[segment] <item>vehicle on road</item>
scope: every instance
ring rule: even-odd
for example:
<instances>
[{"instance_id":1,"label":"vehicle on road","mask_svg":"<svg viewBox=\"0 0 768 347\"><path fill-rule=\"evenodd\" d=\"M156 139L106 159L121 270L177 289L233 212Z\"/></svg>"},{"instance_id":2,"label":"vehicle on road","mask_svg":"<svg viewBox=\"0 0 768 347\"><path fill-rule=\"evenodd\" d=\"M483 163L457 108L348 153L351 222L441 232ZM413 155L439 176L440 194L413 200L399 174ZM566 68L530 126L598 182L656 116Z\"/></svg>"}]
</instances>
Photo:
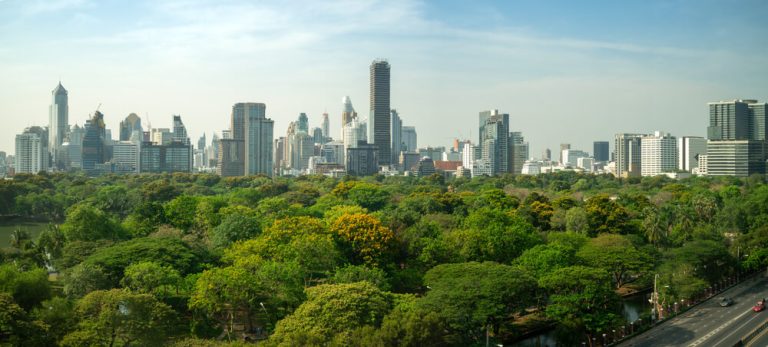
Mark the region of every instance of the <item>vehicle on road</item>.
<instances>
[{"instance_id":1,"label":"vehicle on road","mask_svg":"<svg viewBox=\"0 0 768 347\"><path fill-rule=\"evenodd\" d=\"M764 310L766 306L765 301L765 299L763 299L757 302L757 304L751 309L755 312L760 312Z\"/></svg>"},{"instance_id":2,"label":"vehicle on road","mask_svg":"<svg viewBox=\"0 0 768 347\"><path fill-rule=\"evenodd\" d=\"M733 302L732 298L728 297L720 297L719 300L719 304L721 307L725 307L729 306L733 304Z\"/></svg>"}]
</instances>

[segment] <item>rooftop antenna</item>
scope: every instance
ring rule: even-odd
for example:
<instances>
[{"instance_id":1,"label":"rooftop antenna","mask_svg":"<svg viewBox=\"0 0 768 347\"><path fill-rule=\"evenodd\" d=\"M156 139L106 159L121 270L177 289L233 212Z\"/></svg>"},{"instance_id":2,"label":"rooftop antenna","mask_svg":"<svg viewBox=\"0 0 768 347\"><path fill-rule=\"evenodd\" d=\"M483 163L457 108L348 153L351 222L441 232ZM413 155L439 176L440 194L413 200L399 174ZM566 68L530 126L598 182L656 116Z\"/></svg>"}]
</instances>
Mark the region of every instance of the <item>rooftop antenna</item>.
<instances>
[{"instance_id":1,"label":"rooftop antenna","mask_svg":"<svg viewBox=\"0 0 768 347\"><path fill-rule=\"evenodd\" d=\"M100 101L95 111L98 112L100 108L100 107L102 104Z\"/></svg>"}]
</instances>

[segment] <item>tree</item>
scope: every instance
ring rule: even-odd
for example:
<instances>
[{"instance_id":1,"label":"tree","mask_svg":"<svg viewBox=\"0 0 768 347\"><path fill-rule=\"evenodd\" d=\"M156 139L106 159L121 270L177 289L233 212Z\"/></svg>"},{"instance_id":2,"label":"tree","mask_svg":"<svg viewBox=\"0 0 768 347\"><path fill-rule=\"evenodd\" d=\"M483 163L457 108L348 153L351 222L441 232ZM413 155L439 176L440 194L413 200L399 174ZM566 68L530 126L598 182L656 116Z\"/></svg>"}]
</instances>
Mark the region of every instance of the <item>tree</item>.
<instances>
[{"instance_id":1,"label":"tree","mask_svg":"<svg viewBox=\"0 0 768 347\"><path fill-rule=\"evenodd\" d=\"M45 341L44 337L49 327L42 322L31 320L23 309L15 302L10 294L6 293L0 292L0 344L4 345L21 346L43 346L52 341Z\"/></svg>"},{"instance_id":2,"label":"tree","mask_svg":"<svg viewBox=\"0 0 768 347\"><path fill-rule=\"evenodd\" d=\"M100 210L87 204L82 203L72 207L67 213L66 220L61 226L61 230L69 241L94 241L102 239L113 240L125 239L127 235L121 226Z\"/></svg>"},{"instance_id":3,"label":"tree","mask_svg":"<svg viewBox=\"0 0 768 347\"><path fill-rule=\"evenodd\" d=\"M166 219L175 227L188 232L195 223L195 221L198 199L195 197L187 195L180 195L166 204L164 209Z\"/></svg>"},{"instance_id":4,"label":"tree","mask_svg":"<svg viewBox=\"0 0 768 347\"><path fill-rule=\"evenodd\" d=\"M473 212L464 220L463 229L452 232L447 236L447 240L458 252L464 260L473 261L494 261L502 263L510 263L525 250L541 242L541 238L531 224L520 217L497 210L484 208Z\"/></svg>"},{"instance_id":5,"label":"tree","mask_svg":"<svg viewBox=\"0 0 768 347\"><path fill-rule=\"evenodd\" d=\"M0 265L0 292L4 292L10 294L13 298L13 300L26 310L30 310L44 300L50 298L51 294L47 271L39 268L28 271L21 271L11 264Z\"/></svg>"},{"instance_id":6,"label":"tree","mask_svg":"<svg viewBox=\"0 0 768 347\"><path fill-rule=\"evenodd\" d=\"M255 216L251 216L239 214L230 214L225 217L220 224L211 230L211 240L214 246L219 247L225 247L236 241L249 239L259 234L261 230L260 225L260 221Z\"/></svg>"},{"instance_id":7,"label":"tree","mask_svg":"<svg viewBox=\"0 0 768 347\"><path fill-rule=\"evenodd\" d=\"M623 233L628 230L628 226L629 216L626 210L622 206L611 200L609 196L603 194L594 196L588 199L585 204L585 209L587 213L589 226L590 236L594 236L601 233Z\"/></svg>"},{"instance_id":8,"label":"tree","mask_svg":"<svg viewBox=\"0 0 768 347\"><path fill-rule=\"evenodd\" d=\"M98 290L110 289L112 287L108 278L103 269L98 266L90 264L82 263L70 269L65 272L62 281L64 294L71 298L80 298L93 291Z\"/></svg>"},{"instance_id":9,"label":"tree","mask_svg":"<svg viewBox=\"0 0 768 347\"><path fill-rule=\"evenodd\" d=\"M600 269L581 266L573 266L559 269L542 277L539 281L539 285L549 293L549 301L545 313L551 319L558 322L560 326L573 333L585 334L588 338L598 333L609 331L609 328L616 324L620 316L621 303L618 296L613 290L610 279L610 274L604 270ZM579 343L575 340L566 342L573 344Z\"/></svg>"},{"instance_id":10,"label":"tree","mask_svg":"<svg viewBox=\"0 0 768 347\"><path fill-rule=\"evenodd\" d=\"M523 252L514 262L527 270L537 278L539 278L557 269L575 265L576 261L576 249L557 243L537 245Z\"/></svg>"},{"instance_id":11,"label":"tree","mask_svg":"<svg viewBox=\"0 0 768 347\"><path fill-rule=\"evenodd\" d=\"M588 241L578 252L577 255L586 264L593 267L603 269L612 275L612 281L616 289L623 287L627 283L631 282L647 274L652 268L654 264L652 258L646 253L636 248L626 236L609 234L602 234L597 237Z\"/></svg>"},{"instance_id":12,"label":"tree","mask_svg":"<svg viewBox=\"0 0 768 347\"><path fill-rule=\"evenodd\" d=\"M532 304L536 287L536 281L529 273L520 268L491 262L471 262L467 263L445 264L436 266L425 274L424 282L429 290L417 304L428 311L437 312L445 321L455 343L465 345L477 342L484 338L487 330L495 334L510 328L511 317Z\"/></svg>"},{"instance_id":13,"label":"tree","mask_svg":"<svg viewBox=\"0 0 768 347\"><path fill-rule=\"evenodd\" d=\"M343 283L353 283L362 281L366 281L374 285L383 291L388 291L390 287L385 274L383 270L376 268L370 268L364 265L350 265L338 269L332 278L332 283L340 284Z\"/></svg>"},{"instance_id":14,"label":"tree","mask_svg":"<svg viewBox=\"0 0 768 347\"><path fill-rule=\"evenodd\" d=\"M73 330L77 323L74 302L62 297L54 297L44 301L32 311L31 316L34 320L41 322L49 328L43 332L50 346L61 340L65 335ZM37 333L43 333L42 330Z\"/></svg>"},{"instance_id":15,"label":"tree","mask_svg":"<svg viewBox=\"0 0 768 347\"><path fill-rule=\"evenodd\" d=\"M164 266L151 261L145 261L130 265L125 270L125 275L121 281L121 285L137 293L158 294L166 295L168 287L175 287L181 281L181 277L178 271L169 266Z\"/></svg>"},{"instance_id":16,"label":"tree","mask_svg":"<svg viewBox=\"0 0 768 347\"><path fill-rule=\"evenodd\" d=\"M565 217L566 221L566 230L581 233L586 235L589 231L589 225L588 216L586 212L583 208L579 207L573 207L568 209Z\"/></svg>"},{"instance_id":17,"label":"tree","mask_svg":"<svg viewBox=\"0 0 768 347\"><path fill-rule=\"evenodd\" d=\"M376 211L381 209L386 205L389 200L389 194L381 189L376 185L368 183L357 183L348 191L347 196L352 203L360 206L371 211Z\"/></svg>"},{"instance_id":18,"label":"tree","mask_svg":"<svg viewBox=\"0 0 768 347\"><path fill-rule=\"evenodd\" d=\"M371 215L365 214L347 214L341 216L333 222L330 229L334 233L345 251L348 258L352 263L357 264L364 263L375 266L378 264L391 248L394 240L394 233L388 228L382 226L380 221Z\"/></svg>"},{"instance_id":19,"label":"tree","mask_svg":"<svg viewBox=\"0 0 768 347\"><path fill-rule=\"evenodd\" d=\"M279 321L270 341L276 344L295 344L306 345L310 342L325 345L336 335L350 334L354 329L367 325L378 327L384 316L391 308L391 296L365 281L350 284L325 284L312 287L306 289L307 300L298 307L294 313Z\"/></svg>"},{"instance_id":20,"label":"tree","mask_svg":"<svg viewBox=\"0 0 768 347\"><path fill-rule=\"evenodd\" d=\"M135 294L121 289L113 289L108 291L101 290L92 292L77 302L76 311L80 321L75 331L67 334L61 342L62 346L75 346L94 345L111 346L115 345L130 346L160 346L164 344L174 328L175 314L170 307L147 294Z\"/></svg>"}]
</instances>

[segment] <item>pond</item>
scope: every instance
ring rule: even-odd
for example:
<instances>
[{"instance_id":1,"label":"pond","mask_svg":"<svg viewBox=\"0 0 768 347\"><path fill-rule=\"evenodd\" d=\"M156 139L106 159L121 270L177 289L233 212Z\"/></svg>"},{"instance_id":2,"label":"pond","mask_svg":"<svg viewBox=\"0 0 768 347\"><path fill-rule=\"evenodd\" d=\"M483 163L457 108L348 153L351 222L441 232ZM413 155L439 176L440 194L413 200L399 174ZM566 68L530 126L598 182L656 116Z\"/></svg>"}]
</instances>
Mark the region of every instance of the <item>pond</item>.
<instances>
[{"instance_id":1,"label":"pond","mask_svg":"<svg viewBox=\"0 0 768 347\"><path fill-rule=\"evenodd\" d=\"M0 248L10 247L10 237L12 232L18 228L29 233L32 239L35 240L43 230L47 227L48 223L44 222L13 220L15 221L1 222L0 225Z\"/></svg>"}]
</instances>

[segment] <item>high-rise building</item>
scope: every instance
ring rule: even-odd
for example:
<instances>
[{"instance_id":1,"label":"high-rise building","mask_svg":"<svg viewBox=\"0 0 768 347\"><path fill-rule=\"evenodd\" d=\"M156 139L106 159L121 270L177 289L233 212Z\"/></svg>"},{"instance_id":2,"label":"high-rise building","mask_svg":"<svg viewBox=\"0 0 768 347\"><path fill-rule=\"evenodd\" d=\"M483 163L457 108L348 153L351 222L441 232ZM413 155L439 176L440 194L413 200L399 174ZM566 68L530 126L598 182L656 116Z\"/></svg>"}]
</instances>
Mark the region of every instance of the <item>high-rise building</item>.
<instances>
[{"instance_id":1,"label":"high-rise building","mask_svg":"<svg viewBox=\"0 0 768 347\"><path fill-rule=\"evenodd\" d=\"M300 113L299 117L298 118L298 131L302 131L308 134L309 134L309 130L308 117L305 113Z\"/></svg>"},{"instance_id":2,"label":"high-rise building","mask_svg":"<svg viewBox=\"0 0 768 347\"><path fill-rule=\"evenodd\" d=\"M240 140L228 138L221 138L219 141L218 149L217 174L223 177L227 177L244 176L244 158L241 156L244 154L243 147L243 140Z\"/></svg>"},{"instance_id":3,"label":"high-rise building","mask_svg":"<svg viewBox=\"0 0 768 347\"><path fill-rule=\"evenodd\" d=\"M489 176L510 172L509 159L509 114L502 114L497 110L493 110L480 112L479 117L479 145L481 148L482 159L487 163L490 171Z\"/></svg>"},{"instance_id":4,"label":"high-rise building","mask_svg":"<svg viewBox=\"0 0 768 347\"><path fill-rule=\"evenodd\" d=\"M707 155L700 155L700 159L705 156L704 163L700 163L700 173L711 176L726 176L747 177L753 174L765 175L766 171L766 147L764 141L746 140L709 140L707 146Z\"/></svg>"},{"instance_id":5,"label":"high-rise building","mask_svg":"<svg viewBox=\"0 0 768 347\"><path fill-rule=\"evenodd\" d=\"M344 135L344 127L353 120L357 118L357 113L356 113L349 97L350 96L344 96L342 99L343 109L341 121L342 135L342 142L345 142Z\"/></svg>"},{"instance_id":6,"label":"high-rise building","mask_svg":"<svg viewBox=\"0 0 768 347\"><path fill-rule=\"evenodd\" d=\"M399 161L399 157L400 153L403 149L402 136L402 121L398 114L397 110L393 109L391 111L391 145L392 163L396 163Z\"/></svg>"},{"instance_id":7,"label":"high-rise building","mask_svg":"<svg viewBox=\"0 0 768 347\"><path fill-rule=\"evenodd\" d=\"M96 110L91 119L86 121L82 143L82 169L90 176L95 176L101 173L97 166L106 162L107 158L105 142L106 134L105 128L104 115Z\"/></svg>"},{"instance_id":8,"label":"high-rise building","mask_svg":"<svg viewBox=\"0 0 768 347\"><path fill-rule=\"evenodd\" d=\"M641 134L620 133L615 135L614 156L615 154L615 173L617 177L639 177L641 174L641 138L647 135Z\"/></svg>"},{"instance_id":9,"label":"high-rise building","mask_svg":"<svg viewBox=\"0 0 768 347\"><path fill-rule=\"evenodd\" d=\"M312 129L312 133L311 133L313 140L315 144L321 144L325 143L322 129L318 127L316 127Z\"/></svg>"},{"instance_id":10,"label":"high-rise building","mask_svg":"<svg viewBox=\"0 0 768 347\"><path fill-rule=\"evenodd\" d=\"M542 159L545 161L551 161L551 150L548 148L547 148L543 151L542 155Z\"/></svg>"},{"instance_id":11,"label":"high-rise building","mask_svg":"<svg viewBox=\"0 0 768 347\"><path fill-rule=\"evenodd\" d=\"M142 132L143 130L140 117L134 113L130 113L124 120L120 122L120 127L119 131L120 133L119 137L119 141L130 141L132 135L134 131L138 131Z\"/></svg>"},{"instance_id":12,"label":"high-rise building","mask_svg":"<svg viewBox=\"0 0 768 347\"><path fill-rule=\"evenodd\" d=\"M477 159L475 156L475 146L468 142L464 143L463 147L462 156L462 166L465 168L471 168L473 164Z\"/></svg>"},{"instance_id":13,"label":"high-rise building","mask_svg":"<svg viewBox=\"0 0 768 347\"><path fill-rule=\"evenodd\" d=\"M46 169L43 165L43 157L49 155L44 150L42 139L37 133L26 131L24 133L16 135L15 142L15 173L20 173L37 174L37 173Z\"/></svg>"},{"instance_id":14,"label":"high-rise building","mask_svg":"<svg viewBox=\"0 0 768 347\"><path fill-rule=\"evenodd\" d=\"M321 151L321 155L324 159L325 163L336 164L344 165L344 144L339 141L331 141L333 142L328 142L322 145Z\"/></svg>"},{"instance_id":15,"label":"high-rise building","mask_svg":"<svg viewBox=\"0 0 768 347\"><path fill-rule=\"evenodd\" d=\"M609 141L595 141L593 144L593 158L598 162L607 162L610 160Z\"/></svg>"},{"instance_id":16,"label":"high-rise building","mask_svg":"<svg viewBox=\"0 0 768 347\"><path fill-rule=\"evenodd\" d=\"M128 141L120 141L112 145L113 154L111 162L114 164L113 169L113 173L139 173L139 163L140 159L139 146L135 143Z\"/></svg>"},{"instance_id":17,"label":"high-rise building","mask_svg":"<svg viewBox=\"0 0 768 347\"><path fill-rule=\"evenodd\" d=\"M273 172L273 134L274 124L273 120L265 117L266 106L262 103L258 104L252 103L244 104L240 103L233 106L233 113L238 112L241 108L245 114L245 123L246 135L244 141L244 147L245 151L244 155L245 175L251 175L261 174L271 176Z\"/></svg>"},{"instance_id":18,"label":"high-rise building","mask_svg":"<svg viewBox=\"0 0 768 347\"><path fill-rule=\"evenodd\" d=\"M510 157L509 162L509 172L516 174L520 174L522 171L522 167L529 157L529 144L524 139L521 132L509 132L509 153Z\"/></svg>"},{"instance_id":19,"label":"high-rise building","mask_svg":"<svg viewBox=\"0 0 768 347\"><path fill-rule=\"evenodd\" d=\"M563 150L570 149L571 147L571 145L567 143L561 143L560 146L560 154L559 163L561 164L565 164L563 154Z\"/></svg>"},{"instance_id":20,"label":"high-rise building","mask_svg":"<svg viewBox=\"0 0 768 347\"><path fill-rule=\"evenodd\" d=\"M206 138L205 133L198 139L197 147L194 151L195 153L194 166L199 169L208 166L208 153L206 150Z\"/></svg>"},{"instance_id":21,"label":"high-rise building","mask_svg":"<svg viewBox=\"0 0 768 347\"><path fill-rule=\"evenodd\" d=\"M674 172L677 168L677 139L668 133L657 131L652 135L641 137L641 176L654 176L661 175L668 172Z\"/></svg>"},{"instance_id":22,"label":"high-rise building","mask_svg":"<svg viewBox=\"0 0 768 347\"><path fill-rule=\"evenodd\" d=\"M348 124L344 126L343 131L344 155L346 155L348 148L355 148L360 141L367 143L367 124L364 122L360 122L357 118L353 118ZM346 163L346 159L344 159L344 163Z\"/></svg>"},{"instance_id":23,"label":"high-rise building","mask_svg":"<svg viewBox=\"0 0 768 347\"><path fill-rule=\"evenodd\" d=\"M571 149L565 149L561 151L561 156L563 161L562 165L567 166L574 167L578 167L578 158L585 158L590 157L588 153L584 151L570 148Z\"/></svg>"},{"instance_id":24,"label":"high-rise building","mask_svg":"<svg viewBox=\"0 0 768 347\"><path fill-rule=\"evenodd\" d=\"M220 144L220 140L218 134L214 133L212 138L211 145L208 149L208 162L207 166L213 168L218 167L218 158Z\"/></svg>"},{"instance_id":25,"label":"high-rise building","mask_svg":"<svg viewBox=\"0 0 768 347\"><path fill-rule=\"evenodd\" d=\"M329 124L329 116L327 112L322 113L322 135L327 139L331 138ZM322 141L325 142L327 141Z\"/></svg>"},{"instance_id":26,"label":"high-rise building","mask_svg":"<svg viewBox=\"0 0 768 347\"><path fill-rule=\"evenodd\" d=\"M754 140L763 141L768 140L768 119L766 118L768 115L768 103L760 103L755 100L749 100L748 106L749 108L749 119L750 139Z\"/></svg>"},{"instance_id":27,"label":"high-rise building","mask_svg":"<svg viewBox=\"0 0 768 347\"><path fill-rule=\"evenodd\" d=\"M413 152L417 151L418 147L417 138L417 134L414 126L403 126L401 134L402 140L401 140L404 146L403 151L409 152Z\"/></svg>"},{"instance_id":28,"label":"high-rise building","mask_svg":"<svg viewBox=\"0 0 768 347\"><path fill-rule=\"evenodd\" d=\"M678 162L677 169L680 170L689 172L698 167L699 155L706 155L707 151L707 140L701 137L685 136L677 139Z\"/></svg>"},{"instance_id":29,"label":"high-rise building","mask_svg":"<svg viewBox=\"0 0 768 347\"><path fill-rule=\"evenodd\" d=\"M82 146L85 133L85 129L75 124L70 130L65 141L62 145L63 150L66 154L66 162L65 169L82 169L82 153L83 155Z\"/></svg>"},{"instance_id":30,"label":"high-rise building","mask_svg":"<svg viewBox=\"0 0 768 347\"><path fill-rule=\"evenodd\" d=\"M188 136L187 131L181 119L181 115L173 115L173 128L172 141L176 142L180 142L184 144L190 144L191 142Z\"/></svg>"},{"instance_id":31,"label":"high-rise building","mask_svg":"<svg viewBox=\"0 0 768 347\"><path fill-rule=\"evenodd\" d=\"M378 154L378 148L377 146L361 141L353 147L347 148L346 159L346 165L345 165L348 175L357 176L365 176L377 174L378 172L380 160L377 158Z\"/></svg>"},{"instance_id":32,"label":"high-rise building","mask_svg":"<svg viewBox=\"0 0 768 347\"><path fill-rule=\"evenodd\" d=\"M368 122L368 142L378 147L378 152L377 157L379 165L389 165L392 163L391 146L391 125L390 102L390 66L388 62L384 60L374 60L370 67L370 112Z\"/></svg>"},{"instance_id":33,"label":"high-rise building","mask_svg":"<svg viewBox=\"0 0 768 347\"><path fill-rule=\"evenodd\" d=\"M52 160L52 165L57 169L63 169L66 164L59 159L60 155L60 147L63 142L69 127L68 124L68 93L60 82L52 92L52 102L49 111L49 121L47 147L50 152Z\"/></svg>"},{"instance_id":34,"label":"high-rise building","mask_svg":"<svg viewBox=\"0 0 768 347\"><path fill-rule=\"evenodd\" d=\"M707 130L708 139L713 140L746 140L750 138L749 119L749 111L748 102L741 100L735 100L731 101L725 101L708 103L710 113L709 115L710 119L709 126Z\"/></svg>"}]
</instances>

